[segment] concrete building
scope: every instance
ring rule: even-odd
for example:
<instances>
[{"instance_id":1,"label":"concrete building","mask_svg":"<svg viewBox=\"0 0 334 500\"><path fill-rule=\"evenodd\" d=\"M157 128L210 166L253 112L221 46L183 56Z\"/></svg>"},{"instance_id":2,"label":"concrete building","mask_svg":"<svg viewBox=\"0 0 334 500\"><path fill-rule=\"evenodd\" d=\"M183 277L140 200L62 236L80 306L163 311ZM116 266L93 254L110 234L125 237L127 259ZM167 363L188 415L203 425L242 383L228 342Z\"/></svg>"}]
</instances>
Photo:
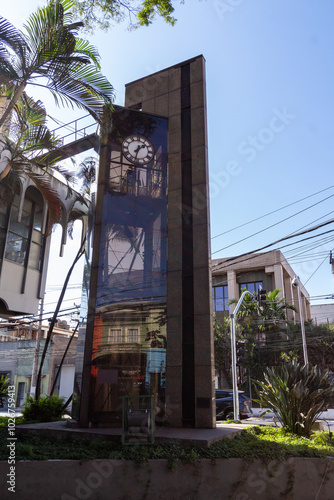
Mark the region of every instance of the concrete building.
<instances>
[{"instance_id":1,"label":"concrete building","mask_svg":"<svg viewBox=\"0 0 334 500\"><path fill-rule=\"evenodd\" d=\"M241 257L237 257L218 259L212 260L213 309L217 318L224 316L228 316L235 308L235 304L229 305L229 300L234 299L238 300L241 294L241 288L245 288L251 292L257 291L260 287L268 292L278 288L281 288L280 297L285 297L287 303L294 305L299 310L298 290L292 286L292 281L295 275L293 270L280 250L273 250L273 251ZM302 285L300 287L304 321L311 319L310 299L307 291ZM300 322L300 313L288 310L287 317L290 321Z\"/></svg>"},{"instance_id":2,"label":"concrete building","mask_svg":"<svg viewBox=\"0 0 334 500\"><path fill-rule=\"evenodd\" d=\"M34 324L28 326L8 324L7 326L2 325L0 329L0 375L4 375L8 376L15 387L16 403L16 407L22 407L30 393L34 359L35 358L36 344L38 325ZM55 327L50 348L48 349L42 373L41 390L42 397L49 394L56 376L61 360L72 333L71 331ZM60 396L68 399L73 392L74 374L77 336L75 336L72 341L61 370L55 392ZM39 359L43 350L48 327L43 325L39 351Z\"/></svg>"},{"instance_id":3,"label":"concrete building","mask_svg":"<svg viewBox=\"0 0 334 500\"><path fill-rule=\"evenodd\" d=\"M50 244L50 234L46 233L48 212L46 202L42 194L36 187L30 178L23 175L14 187L16 195L11 206L0 205L0 317L5 317L37 313L40 299L44 296ZM59 221L62 227L63 233L61 246L59 250L61 255L67 238L67 225L72 211L76 209L85 209L74 192L70 197L66 185L48 173L45 173L52 188L57 194L61 202ZM36 174L42 175L43 171L36 169Z\"/></svg>"},{"instance_id":4,"label":"concrete building","mask_svg":"<svg viewBox=\"0 0 334 500\"><path fill-rule=\"evenodd\" d=\"M320 304L312 305L311 308L311 317L314 322L315 325L325 324L329 324L334 323L334 304L332 303L330 304Z\"/></svg>"}]
</instances>

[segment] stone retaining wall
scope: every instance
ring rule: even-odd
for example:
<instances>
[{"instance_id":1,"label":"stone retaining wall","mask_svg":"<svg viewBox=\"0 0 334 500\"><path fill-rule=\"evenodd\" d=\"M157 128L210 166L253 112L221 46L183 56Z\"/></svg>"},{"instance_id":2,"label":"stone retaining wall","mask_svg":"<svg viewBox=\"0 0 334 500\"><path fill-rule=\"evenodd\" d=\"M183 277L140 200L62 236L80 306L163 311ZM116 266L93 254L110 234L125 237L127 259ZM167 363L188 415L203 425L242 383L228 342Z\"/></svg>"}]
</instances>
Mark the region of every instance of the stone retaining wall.
<instances>
[{"instance_id":1,"label":"stone retaining wall","mask_svg":"<svg viewBox=\"0 0 334 500\"><path fill-rule=\"evenodd\" d=\"M168 500L222 499L243 500L257 499L330 500L334 499L334 458L321 459L295 458L282 463L276 462L265 464L258 460L251 463L241 459L215 460L201 460L195 464L176 463L172 469L166 460L150 460L140 467L131 461L103 460L84 462L72 460L28 461L15 463L15 493L8 491L9 467L7 462L0 462L0 499L39 500Z\"/></svg>"}]
</instances>

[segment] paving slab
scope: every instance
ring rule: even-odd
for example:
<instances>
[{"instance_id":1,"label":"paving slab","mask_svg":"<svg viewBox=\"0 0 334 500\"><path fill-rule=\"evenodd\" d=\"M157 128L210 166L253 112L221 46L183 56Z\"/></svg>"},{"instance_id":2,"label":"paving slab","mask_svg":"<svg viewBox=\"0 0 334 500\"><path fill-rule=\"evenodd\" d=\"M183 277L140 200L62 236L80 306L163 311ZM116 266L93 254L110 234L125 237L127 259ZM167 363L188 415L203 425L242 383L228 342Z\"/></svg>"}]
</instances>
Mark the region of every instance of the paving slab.
<instances>
[{"instance_id":1,"label":"paving slab","mask_svg":"<svg viewBox=\"0 0 334 500\"><path fill-rule=\"evenodd\" d=\"M212 429L179 428L161 427L157 427L155 431L155 441L161 441L171 440L178 442L189 443L208 446L224 438L232 438L241 433L243 429L247 427L246 423L244 424L218 424L216 428ZM56 422L20 425L16 426L16 434L25 433L41 434L49 436L79 438L111 440L120 440L122 433L122 428L88 428L72 427L65 420Z\"/></svg>"}]
</instances>

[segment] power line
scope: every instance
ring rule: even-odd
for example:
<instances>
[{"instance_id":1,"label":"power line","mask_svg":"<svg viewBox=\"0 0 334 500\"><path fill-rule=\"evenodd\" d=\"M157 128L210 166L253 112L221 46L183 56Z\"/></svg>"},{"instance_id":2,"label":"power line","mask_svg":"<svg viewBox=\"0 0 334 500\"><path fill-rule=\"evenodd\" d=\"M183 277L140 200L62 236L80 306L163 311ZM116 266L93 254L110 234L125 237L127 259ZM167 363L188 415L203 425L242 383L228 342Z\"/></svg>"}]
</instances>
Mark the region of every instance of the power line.
<instances>
[{"instance_id":1,"label":"power line","mask_svg":"<svg viewBox=\"0 0 334 500\"><path fill-rule=\"evenodd\" d=\"M321 263L312 274L307 280L304 285L305 287L308 282L319 269L321 267L328 257L328 255L326 255L324 259Z\"/></svg>"},{"instance_id":2,"label":"power line","mask_svg":"<svg viewBox=\"0 0 334 500\"><path fill-rule=\"evenodd\" d=\"M318 229L334 222L334 219L331 220L307 230L284 237L271 243L252 251L243 253L236 257L232 257L218 263L217 266L221 264L225 264L229 262L233 261L245 256L254 254L279 243L286 240L300 236L307 233L312 232ZM307 238L305 238L296 242L284 246L289 246L290 246L300 242L305 241L312 238L317 237L334 232L334 230L332 230ZM285 248L283 246L280 248ZM226 265L223 266L226 267Z\"/></svg>"},{"instance_id":3,"label":"power line","mask_svg":"<svg viewBox=\"0 0 334 500\"><path fill-rule=\"evenodd\" d=\"M263 218L273 214L284 209L294 205L309 198L333 188L334 186L334 185L333 185L329 187L312 194L308 196L291 203L273 211L247 222L240 225L236 227L231 229L212 237L211 239L214 239L218 237L228 233L252 223Z\"/></svg>"},{"instance_id":4,"label":"power line","mask_svg":"<svg viewBox=\"0 0 334 500\"><path fill-rule=\"evenodd\" d=\"M330 196L306 208L296 213L265 228L235 242L214 252L213 253L213 254L231 247L250 238L270 229L306 211L323 202L334 196L334 195L330 195Z\"/></svg>"}]
</instances>

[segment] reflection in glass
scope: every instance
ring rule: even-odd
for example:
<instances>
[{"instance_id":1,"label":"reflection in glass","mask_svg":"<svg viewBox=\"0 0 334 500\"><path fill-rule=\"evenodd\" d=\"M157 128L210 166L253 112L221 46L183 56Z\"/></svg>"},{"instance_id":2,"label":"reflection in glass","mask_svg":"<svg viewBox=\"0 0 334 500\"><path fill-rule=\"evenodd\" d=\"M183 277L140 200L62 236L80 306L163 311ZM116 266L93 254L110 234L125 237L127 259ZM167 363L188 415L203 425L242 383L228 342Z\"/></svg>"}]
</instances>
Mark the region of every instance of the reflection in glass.
<instances>
[{"instance_id":1,"label":"reflection in glass","mask_svg":"<svg viewBox=\"0 0 334 500\"><path fill-rule=\"evenodd\" d=\"M7 243L5 255L5 258L15 262L19 264L24 265L25 261L28 243L28 240L21 237L12 233L8 233Z\"/></svg>"},{"instance_id":2,"label":"reflection in glass","mask_svg":"<svg viewBox=\"0 0 334 500\"><path fill-rule=\"evenodd\" d=\"M95 316L94 321L93 348L91 360L91 376L93 391L91 410L91 422L101 425L121 424L123 396L154 394L156 416L163 419L165 404L166 328L167 218L167 120L126 110L126 119L122 119L122 111L116 110L113 115L111 140L110 168L104 189ZM151 160L145 165L136 165L125 158L122 153L122 142L133 133L141 134L153 145L154 153Z\"/></svg>"}]
</instances>

